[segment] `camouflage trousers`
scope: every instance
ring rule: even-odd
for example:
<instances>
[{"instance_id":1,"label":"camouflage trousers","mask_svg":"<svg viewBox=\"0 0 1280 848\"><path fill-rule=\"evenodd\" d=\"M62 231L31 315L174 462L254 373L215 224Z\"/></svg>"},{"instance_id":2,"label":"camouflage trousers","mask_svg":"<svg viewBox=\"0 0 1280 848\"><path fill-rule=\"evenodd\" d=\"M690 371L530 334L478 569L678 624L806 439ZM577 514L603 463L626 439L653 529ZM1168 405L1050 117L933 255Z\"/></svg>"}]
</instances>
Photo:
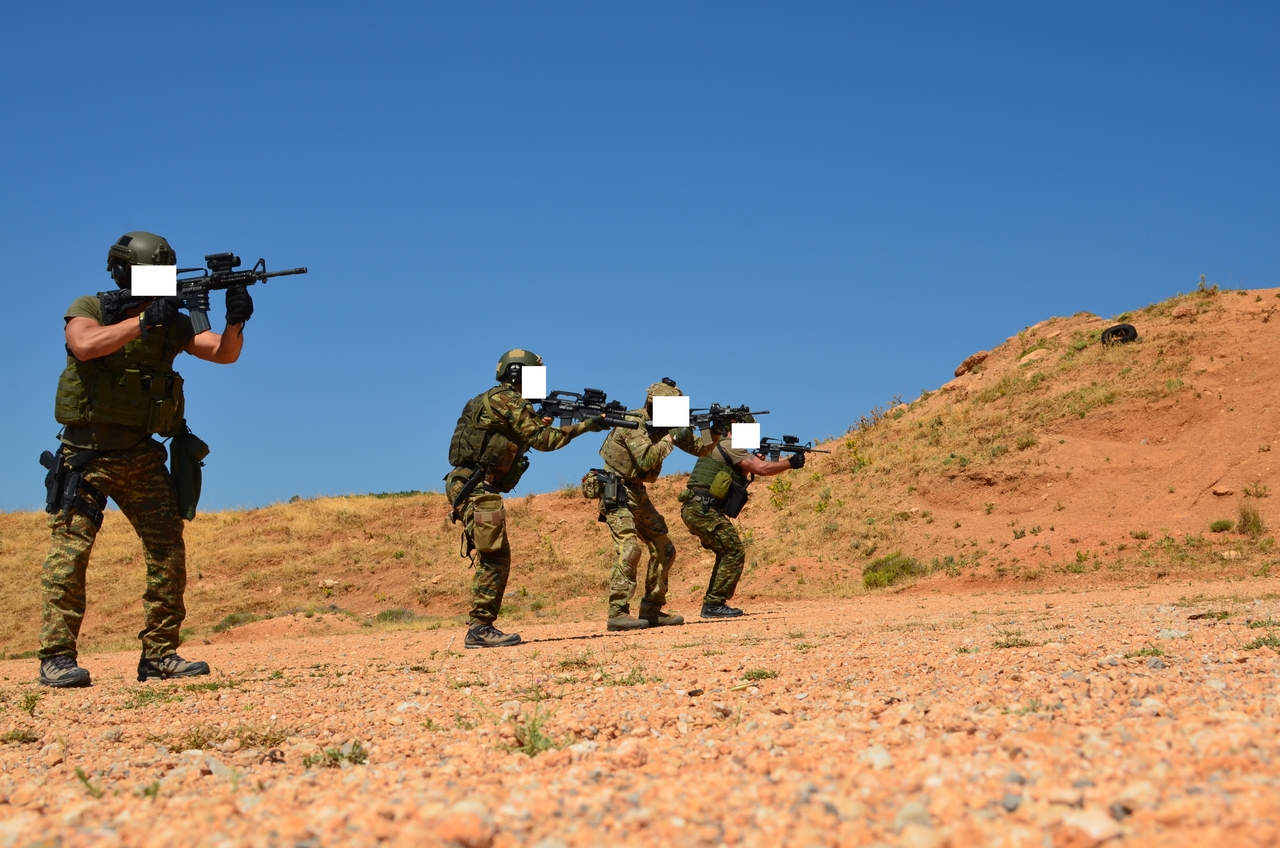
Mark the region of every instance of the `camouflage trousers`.
<instances>
[{"instance_id":1,"label":"camouflage trousers","mask_svg":"<svg viewBox=\"0 0 1280 848\"><path fill-rule=\"evenodd\" d=\"M702 547L715 553L716 557L703 603L707 605L726 604L732 597L742 573L745 560L745 548L737 530L730 520L714 507L704 506L699 500L695 499L684 504L681 515L683 521L693 535L700 540Z\"/></svg>"},{"instance_id":2,"label":"camouflage trousers","mask_svg":"<svg viewBox=\"0 0 1280 848\"><path fill-rule=\"evenodd\" d=\"M670 571L677 551L669 538L666 520L655 508L642 483L627 483L628 505L604 513L603 517L610 530L615 550L615 555L610 582L609 617L630 613L630 601L636 588L638 565L646 547L649 555L642 606L660 610L666 601Z\"/></svg>"},{"instance_id":3,"label":"camouflage trousers","mask_svg":"<svg viewBox=\"0 0 1280 848\"><path fill-rule=\"evenodd\" d=\"M500 549L490 552L476 552L471 591L470 623L492 624L498 618L510 573L511 551L504 525L502 532ZM483 498L501 500L500 496L483 491L483 487L478 487L460 506L461 517L467 538L474 541L476 537L475 516L477 501ZM452 474L447 478L446 493L451 501L465 483L468 473L464 470L461 476Z\"/></svg>"},{"instance_id":4,"label":"camouflage trousers","mask_svg":"<svg viewBox=\"0 0 1280 848\"><path fill-rule=\"evenodd\" d=\"M165 464L167 453L163 445L149 438L135 447L108 453L80 467L86 481L102 494L103 503L85 495L98 509L105 509L107 498L113 499L138 534L144 550L147 584L143 598L144 628L139 634L145 658L158 659L176 652L180 644L179 631L185 616L184 595L186 580L186 566L182 519L178 515L176 492ZM77 641L86 607L85 591L87 566L98 529L90 518L74 510L67 519L60 512L50 516L51 545L42 570L42 617L40 658L77 654Z\"/></svg>"}]
</instances>

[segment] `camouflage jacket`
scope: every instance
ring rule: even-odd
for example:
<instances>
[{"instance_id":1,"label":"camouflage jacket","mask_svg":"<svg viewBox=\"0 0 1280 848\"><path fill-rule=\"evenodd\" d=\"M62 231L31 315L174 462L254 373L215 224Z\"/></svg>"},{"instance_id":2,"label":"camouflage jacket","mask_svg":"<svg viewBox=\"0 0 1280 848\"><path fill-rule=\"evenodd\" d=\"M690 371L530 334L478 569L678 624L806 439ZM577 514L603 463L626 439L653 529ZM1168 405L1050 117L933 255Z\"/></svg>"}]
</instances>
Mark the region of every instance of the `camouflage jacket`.
<instances>
[{"instance_id":1,"label":"camouflage jacket","mask_svg":"<svg viewBox=\"0 0 1280 848\"><path fill-rule=\"evenodd\" d=\"M700 457L708 454L714 448L714 441L703 445L690 428L678 428L671 431L673 441L668 441L648 430L643 424L647 419L646 409L629 410L625 416L642 424L638 429L615 428L609 433L599 451L606 469L633 483L649 483L655 481L661 474L663 462L676 446L692 455Z\"/></svg>"},{"instance_id":2,"label":"camouflage jacket","mask_svg":"<svg viewBox=\"0 0 1280 848\"><path fill-rule=\"evenodd\" d=\"M546 452L560 449L588 429L584 421L560 428L546 424L533 407L514 387L504 384L488 390L468 403L458 424L451 447L451 463L458 467L467 467L494 460L489 481L501 479L519 455L529 449Z\"/></svg>"}]
</instances>

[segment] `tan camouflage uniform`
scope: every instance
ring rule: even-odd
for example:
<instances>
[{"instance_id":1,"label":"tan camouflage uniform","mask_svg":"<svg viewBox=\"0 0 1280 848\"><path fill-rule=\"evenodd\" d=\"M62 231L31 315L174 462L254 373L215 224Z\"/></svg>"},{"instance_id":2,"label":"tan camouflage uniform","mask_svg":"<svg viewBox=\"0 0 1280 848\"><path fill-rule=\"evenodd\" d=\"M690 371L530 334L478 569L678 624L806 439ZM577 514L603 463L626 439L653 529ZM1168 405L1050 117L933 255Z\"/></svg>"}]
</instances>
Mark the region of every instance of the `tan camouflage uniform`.
<instances>
[{"instance_id":1,"label":"tan camouflage uniform","mask_svg":"<svg viewBox=\"0 0 1280 848\"><path fill-rule=\"evenodd\" d=\"M676 446L695 456L707 455L715 443L701 444L689 428L672 430L672 442L655 436L642 425L639 429L613 428L599 452L605 460L605 470L619 475L625 482L627 505L606 511L602 502L601 515L611 532L615 553L610 582L609 618L628 614L637 582L638 565L645 550L649 553L642 607L659 610L666 604L669 578L676 553L664 518L657 510L647 493L646 484L655 481L661 474L663 462ZM642 408L627 412L627 417L640 422L647 420L647 411Z\"/></svg>"},{"instance_id":2,"label":"tan camouflage uniform","mask_svg":"<svg viewBox=\"0 0 1280 848\"><path fill-rule=\"evenodd\" d=\"M501 509L501 498L497 495L498 485L517 456L527 449L549 452L564 447L574 438L588 429L585 423L577 423L564 428L546 425L531 404L513 386L501 384L497 388L488 390L490 407L496 417L491 428L509 440L508 456L489 473L484 485L476 488L460 506L460 515L469 538L475 539L475 515L478 501L485 510ZM471 623L493 624L499 614L510 570L511 553L504 520L500 550L478 553L472 587L472 606L469 619ZM445 477L445 491L451 502L472 473L472 469L456 468Z\"/></svg>"}]
</instances>

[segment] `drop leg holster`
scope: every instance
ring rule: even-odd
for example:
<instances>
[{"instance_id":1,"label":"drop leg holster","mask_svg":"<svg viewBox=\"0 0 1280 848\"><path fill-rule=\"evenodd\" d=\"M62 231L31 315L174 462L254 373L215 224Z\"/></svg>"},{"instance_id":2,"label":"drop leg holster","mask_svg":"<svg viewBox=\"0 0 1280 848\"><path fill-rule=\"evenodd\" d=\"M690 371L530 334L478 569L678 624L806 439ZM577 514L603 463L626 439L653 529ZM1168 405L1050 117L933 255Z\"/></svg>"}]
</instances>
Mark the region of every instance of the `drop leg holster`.
<instances>
[{"instance_id":1,"label":"drop leg holster","mask_svg":"<svg viewBox=\"0 0 1280 848\"><path fill-rule=\"evenodd\" d=\"M45 451L40 456L40 464L47 469L45 481L46 493L46 512L50 514L61 512L65 521L73 510L81 513L91 520L96 528L100 528L104 518L105 498L97 488L86 482L80 468L105 454L101 451L80 450L68 459L65 446L60 446L56 453ZM103 504L101 509L89 497Z\"/></svg>"}]
</instances>

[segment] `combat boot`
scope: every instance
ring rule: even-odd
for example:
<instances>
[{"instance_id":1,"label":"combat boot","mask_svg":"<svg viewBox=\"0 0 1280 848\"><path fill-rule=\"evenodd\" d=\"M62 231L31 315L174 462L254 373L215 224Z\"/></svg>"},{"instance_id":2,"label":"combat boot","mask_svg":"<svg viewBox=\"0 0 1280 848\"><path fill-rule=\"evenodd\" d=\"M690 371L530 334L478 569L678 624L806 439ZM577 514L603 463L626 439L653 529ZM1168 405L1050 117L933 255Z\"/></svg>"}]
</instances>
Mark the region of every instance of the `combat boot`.
<instances>
[{"instance_id":1,"label":"combat boot","mask_svg":"<svg viewBox=\"0 0 1280 848\"><path fill-rule=\"evenodd\" d=\"M744 614L742 610L738 608L731 607L725 604L703 604L699 617L706 619L716 619L738 617Z\"/></svg>"},{"instance_id":2,"label":"combat boot","mask_svg":"<svg viewBox=\"0 0 1280 848\"><path fill-rule=\"evenodd\" d=\"M488 648L513 646L521 643L521 636L515 633L507 634L487 623L477 622L469 625L464 642L464 648Z\"/></svg>"},{"instance_id":3,"label":"combat boot","mask_svg":"<svg viewBox=\"0 0 1280 848\"><path fill-rule=\"evenodd\" d=\"M61 688L86 687L91 685L90 675L87 670L79 667L75 657L70 655L59 655L41 661L40 666L39 681L40 685Z\"/></svg>"},{"instance_id":4,"label":"combat boot","mask_svg":"<svg viewBox=\"0 0 1280 848\"><path fill-rule=\"evenodd\" d=\"M684 624L684 617L678 614L661 611L660 607L648 605L642 603L640 609L638 617L648 623L650 627L665 626L676 626Z\"/></svg>"},{"instance_id":5,"label":"combat boot","mask_svg":"<svg viewBox=\"0 0 1280 848\"><path fill-rule=\"evenodd\" d=\"M150 660L143 656L138 663L137 678L139 682L156 679L183 678L210 674L210 668L208 664L202 661L187 661L174 653L157 660Z\"/></svg>"},{"instance_id":6,"label":"combat boot","mask_svg":"<svg viewBox=\"0 0 1280 848\"><path fill-rule=\"evenodd\" d=\"M624 610L615 615L611 615L607 621L607 631L622 631L642 629L649 627L649 622L642 619L634 618L631 616L628 610Z\"/></svg>"}]
</instances>

